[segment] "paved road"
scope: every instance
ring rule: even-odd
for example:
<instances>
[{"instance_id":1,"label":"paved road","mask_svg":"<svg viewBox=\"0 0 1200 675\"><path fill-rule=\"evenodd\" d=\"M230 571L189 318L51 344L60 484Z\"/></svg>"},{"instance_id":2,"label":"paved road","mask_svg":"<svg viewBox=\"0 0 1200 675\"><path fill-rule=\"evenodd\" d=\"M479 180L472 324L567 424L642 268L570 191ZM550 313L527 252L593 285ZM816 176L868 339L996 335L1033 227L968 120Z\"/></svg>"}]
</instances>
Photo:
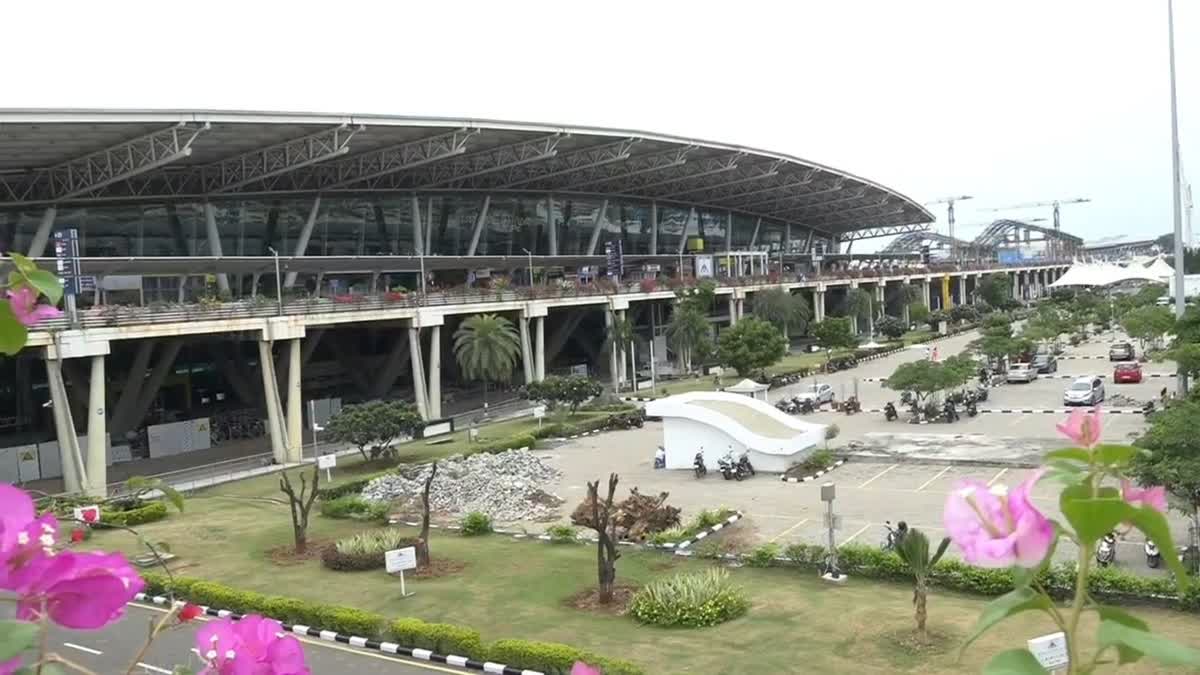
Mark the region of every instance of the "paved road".
<instances>
[{"instance_id":1,"label":"paved road","mask_svg":"<svg viewBox=\"0 0 1200 675\"><path fill-rule=\"evenodd\" d=\"M151 624L162 616L163 609L134 603L129 606L123 620L100 631L74 631L56 628L50 632L50 650L97 673L110 674L125 673L130 661L143 643ZM303 641L308 664L315 675L350 673L370 675L428 675L432 673L452 673L456 675L471 672L442 665L416 662L368 650L356 649L337 644L299 637ZM206 618L202 618L160 634L133 672L139 675L154 674L170 675L174 666L190 663L194 667L199 665L199 659L193 651L195 634Z\"/></svg>"}]
</instances>

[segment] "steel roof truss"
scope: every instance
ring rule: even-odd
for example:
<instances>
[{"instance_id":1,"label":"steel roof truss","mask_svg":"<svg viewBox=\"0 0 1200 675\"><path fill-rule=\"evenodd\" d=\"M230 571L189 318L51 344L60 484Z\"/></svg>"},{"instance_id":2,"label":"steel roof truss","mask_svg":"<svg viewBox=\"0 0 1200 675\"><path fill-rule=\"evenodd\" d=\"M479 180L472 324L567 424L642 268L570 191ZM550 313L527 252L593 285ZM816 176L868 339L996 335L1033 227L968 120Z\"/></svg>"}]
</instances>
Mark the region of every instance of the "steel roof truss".
<instances>
[{"instance_id":1,"label":"steel roof truss","mask_svg":"<svg viewBox=\"0 0 1200 675\"><path fill-rule=\"evenodd\" d=\"M230 191L315 164L342 156L349 152L349 143L352 137L366 128L360 125L352 127L345 123L315 133L245 153L210 164L201 169L204 193L218 193Z\"/></svg>"},{"instance_id":2,"label":"steel roof truss","mask_svg":"<svg viewBox=\"0 0 1200 675\"><path fill-rule=\"evenodd\" d=\"M620 162L629 159L633 146L641 140L633 137L618 142L589 147L559 155L550 161L542 163L525 165L510 172L498 183L492 186L493 189L508 189L564 175Z\"/></svg>"},{"instance_id":3,"label":"steel roof truss","mask_svg":"<svg viewBox=\"0 0 1200 675\"><path fill-rule=\"evenodd\" d=\"M521 165L553 158L557 155L557 146L568 134L559 132L468 154L450 161L436 163L426 169L424 174L414 177L413 183L419 190L440 187L456 187L467 179Z\"/></svg>"}]
</instances>

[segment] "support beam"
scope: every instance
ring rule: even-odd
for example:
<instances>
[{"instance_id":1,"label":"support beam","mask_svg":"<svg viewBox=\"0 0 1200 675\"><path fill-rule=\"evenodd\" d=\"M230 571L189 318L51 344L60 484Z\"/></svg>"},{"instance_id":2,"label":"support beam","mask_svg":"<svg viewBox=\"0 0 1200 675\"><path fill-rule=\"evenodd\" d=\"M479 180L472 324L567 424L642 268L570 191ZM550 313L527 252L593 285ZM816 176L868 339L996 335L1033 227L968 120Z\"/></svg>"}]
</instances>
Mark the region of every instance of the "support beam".
<instances>
[{"instance_id":1,"label":"support beam","mask_svg":"<svg viewBox=\"0 0 1200 675\"><path fill-rule=\"evenodd\" d=\"M547 195L546 200L546 213L548 233L549 249L549 255L558 255L558 234L554 219L554 200L552 195Z\"/></svg>"},{"instance_id":2,"label":"support beam","mask_svg":"<svg viewBox=\"0 0 1200 675\"><path fill-rule=\"evenodd\" d=\"M678 247L677 255L682 255L686 249L686 245L689 231L693 222L696 220L697 216L696 208L692 207L689 212L689 215L682 231Z\"/></svg>"},{"instance_id":3,"label":"support beam","mask_svg":"<svg viewBox=\"0 0 1200 675\"><path fill-rule=\"evenodd\" d=\"M476 251L479 243L482 232L486 224L491 200L491 195L484 195L484 200L476 220L470 243L466 254L468 257L476 255Z\"/></svg>"},{"instance_id":4,"label":"support beam","mask_svg":"<svg viewBox=\"0 0 1200 675\"><path fill-rule=\"evenodd\" d=\"M427 255L427 251L424 239L424 230L421 217L420 200L415 193L411 195L411 219L413 231L413 238L416 255L420 256Z\"/></svg>"},{"instance_id":5,"label":"support beam","mask_svg":"<svg viewBox=\"0 0 1200 675\"><path fill-rule=\"evenodd\" d=\"M531 384L534 380L534 373L532 357L532 349L529 326L529 319L525 317L523 310L518 317L520 341L521 341L523 373L525 384Z\"/></svg>"},{"instance_id":6,"label":"support beam","mask_svg":"<svg viewBox=\"0 0 1200 675\"><path fill-rule=\"evenodd\" d=\"M107 497L107 459L109 439L106 423L107 419L105 372L105 355L96 355L91 357L91 369L87 415L88 424L87 429L86 483L85 490L89 496L101 499Z\"/></svg>"},{"instance_id":7,"label":"support beam","mask_svg":"<svg viewBox=\"0 0 1200 675\"><path fill-rule=\"evenodd\" d=\"M391 344L387 354L385 355L382 366L378 368L376 376L370 387L369 397L374 398L380 398L386 395L406 366L410 363L411 351L407 345L407 336L398 336Z\"/></svg>"},{"instance_id":8,"label":"support beam","mask_svg":"<svg viewBox=\"0 0 1200 675\"><path fill-rule=\"evenodd\" d=\"M425 376L421 351L420 329L414 326L409 326L409 342L412 379L414 387L414 393L419 413L424 420L431 420L426 391Z\"/></svg>"},{"instance_id":9,"label":"support beam","mask_svg":"<svg viewBox=\"0 0 1200 675\"><path fill-rule=\"evenodd\" d=\"M223 251L218 228L216 223L215 208L212 203L205 201L204 206L205 222L210 255L216 258L223 258ZM224 295L231 291L227 274L218 271L216 275L219 291Z\"/></svg>"},{"instance_id":10,"label":"support beam","mask_svg":"<svg viewBox=\"0 0 1200 675\"><path fill-rule=\"evenodd\" d=\"M57 210L55 206L51 205L44 210L41 220L28 249L27 256L31 258L43 257L55 220Z\"/></svg>"},{"instance_id":11,"label":"support beam","mask_svg":"<svg viewBox=\"0 0 1200 675\"><path fill-rule=\"evenodd\" d=\"M352 127L345 123L312 134L248 152L202 167L203 190L207 194L233 191L252 184L261 183L260 188L269 190L277 186L272 182L263 182L302 168L346 155L350 151L349 143L353 136L365 128L361 125Z\"/></svg>"},{"instance_id":12,"label":"support beam","mask_svg":"<svg viewBox=\"0 0 1200 675\"><path fill-rule=\"evenodd\" d=\"M650 248L651 254L658 255L658 233L659 229L658 220L658 210L657 201L651 201L650 210L651 234L651 239Z\"/></svg>"},{"instance_id":13,"label":"support beam","mask_svg":"<svg viewBox=\"0 0 1200 675\"><path fill-rule=\"evenodd\" d=\"M267 427L274 463L283 464L287 462L288 455L287 422L284 418L284 414L275 372L272 348L272 343L264 340L258 340L260 370L262 377L262 383L268 416Z\"/></svg>"},{"instance_id":14,"label":"support beam","mask_svg":"<svg viewBox=\"0 0 1200 675\"><path fill-rule=\"evenodd\" d=\"M130 428L124 421L130 416L143 388L152 355L157 342L153 339L145 339L139 342L131 367L126 376L125 381L110 418L114 433L122 433Z\"/></svg>"},{"instance_id":15,"label":"support beam","mask_svg":"<svg viewBox=\"0 0 1200 675\"><path fill-rule=\"evenodd\" d=\"M76 433L62 374L60 360L47 358L46 362L48 386L51 399L52 412L59 449L65 491L72 493L83 491L86 471L81 457Z\"/></svg>"},{"instance_id":16,"label":"support beam","mask_svg":"<svg viewBox=\"0 0 1200 675\"><path fill-rule=\"evenodd\" d=\"M143 384L137 402L128 419L122 421L125 425L123 429L114 429L114 431L121 431L137 428L139 424L145 417L160 390L162 385L173 366L176 358L183 344L181 340L173 340L167 343L146 380Z\"/></svg>"},{"instance_id":17,"label":"support beam","mask_svg":"<svg viewBox=\"0 0 1200 675\"><path fill-rule=\"evenodd\" d=\"M249 379L250 375L247 370L239 367L227 355L223 343L213 343L211 349L215 364L240 401L246 405L260 407L263 399L258 394L259 390L254 387ZM114 428L120 412L120 405L125 399L124 393L118 405L118 413L113 416Z\"/></svg>"},{"instance_id":18,"label":"support beam","mask_svg":"<svg viewBox=\"0 0 1200 675\"><path fill-rule=\"evenodd\" d=\"M758 237L762 222L762 217L757 218L755 226L750 243L750 248L753 250L757 242Z\"/></svg>"},{"instance_id":19,"label":"support beam","mask_svg":"<svg viewBox=\"0 0 1200 675\"><path fill-rule=\"evenodd\" d=\"M348 159L318 165L314 173L316 183L305 185L300 189L341 189L364 183L363 189L387 188L381 181L401 172L464 154L469 141L480 133L479 129L462 128L451 132L373 151L358 154Z\"/></svg>"},{"instance_id":20,"label":"support beam","mask_svg":"<svg viewBox=\"0 0 1200 675\"><path fill-rule=\"evenodd\" d=\"M297 239L296 246L294 250L294 257L302 257L306 255L306 251L315 227L315 224L319 214L321 202L321 196L317 195L314 200L307 217L304 225ZM287 272L283 285L287 288L292 288L297 280L297 272Z\"/></svg>"},{"instance_id":21,"label":"support beam","mask_svg":"<svg viewBox=\"0 0 1200 675\"><path fill-rule=\"evenodd\" d=\"M289 340L287 345L289 366L287 381L287 430L286 459L288 463L301 462L303 453L303 412L302 389L302 338L294 338Z\"/></svg>"},{"instance_id":22,"label":"support beam","mask_svg":"<svg viewBox=\"0 0 1200 675\"><path fill-rule=\"evenodd\" d=\"M618 374L620 383L623 384L626 380L626 356L627 344L621 343L617 352ZM618 321L625 322L628 314L627 310L621 309L616 312Z\"/></svg>"},{"instance_id":23,"label":"support beam","mask_svg":"<svg viewBox=\"0 0 1200 675\"><path fill-rule=\"evenodd\" d=\"M590 238L586 255L596 255L596 250L603 225L604 224L609 203L609 199L604 199L600 207L595 216L593 229Z\"/></svg>"},{"instance_id":24,"label":"support beam","mask_svg":"<svg viewBox=\"0 0 1200 675\"><path fill-rule=\"evenodd\" d=\"M535 318L535 377L538 382L545 380L546 353L545 348L545 332L544 328L545 320L545 316Z\"/></svg>"},{"instance_id":25,"label":"support beam","mask_svg":"<svg viewBox=\"0 0 1200 675\"><path fill-rule=\"evenodd\" d=\"M616 346L611 344L607 350L609 358L609 369L612 389L614 393L619 392L619 383L618 356ZM605 308L605 317L606 335L611 337L614 320L614 314L612 310Z\"/></svg>"},{"instance_id":26,"label":"support beam","mask_svg":"<svg viewBox=\"0 0 1200 675\"><path fill-rule=\"evenodd\" d=\"M551 335L546 356L547 361L552 362L556 359L572 334L584 318L587 310L566 310L565 317Z\"/></svg>"},{"instance_id":27,"label":"support beam","mask_svg":"<svg viewBox=\"0 0 1200 675\"><path fill-rule=\"evenodd\" d=\"M441 339L441 325L435 325L430 328L430 338L428 380L428 406L430 419L441 419L442 414L441 405L441 352L442 348Z\"/></svg>"}]
</instances>

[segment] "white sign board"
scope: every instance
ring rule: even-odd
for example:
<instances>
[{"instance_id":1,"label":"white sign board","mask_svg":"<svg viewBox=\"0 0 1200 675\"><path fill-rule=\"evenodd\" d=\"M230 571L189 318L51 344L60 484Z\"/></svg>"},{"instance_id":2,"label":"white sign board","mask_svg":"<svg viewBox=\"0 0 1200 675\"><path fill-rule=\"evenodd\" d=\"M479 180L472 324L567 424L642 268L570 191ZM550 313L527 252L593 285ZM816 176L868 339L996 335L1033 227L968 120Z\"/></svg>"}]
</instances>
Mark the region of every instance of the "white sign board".
<instances>
[{"instance_id":1,"label":"white sign board","mask_svg":"<svg viewBox=\"0 0 1200 675\"><path fill-rule=\"evenodd\" d=\"M1045 670L1050 671L1067 668L1069 661L1066 636L1063 632L1055 633L1027 640L1028 648Z\"/></svg>"},{"instance_id":2,"label":"white sign board","mask_svg":"<svg viewBox=\"0 0 1200 675\"><path fill-rule=\"evenodd\" d=\"M90 505L86 506L73 508L73 519L78 522L98 522L100 515L100 508L96 505Z\"/></svg>"},{"instance_id":3,"label":"white sign board","mask_svg":"<svg viewBox=\"0 0 1200 675\"><path fill-rule=\"evenodd\" d=\"M337 463L337 454L330 454L320 455L317 459L318 469L330 469L336 467Z\"/></svg>"},{"instance_id":4,"label":"white sign board","mask_svg":"<svg viewBox=\"0 0 1200 675\"><path fill-rule=\"evenodd\" d=\"M546 406L537 406L533 408L533 417L537 419L545 418L546 412Z\"/></svg>"},{"instance_id":5,"label":"white sign board","mask_svg":"<svg viewBox=\"0 0 1200 675\"><path fill-rule=\"evenodd\" d=\"M390 574L407 570L416 569L417 565L415 547L408 547L399 549L390 550L385 553L385 558L386 572Z\"/></svg>"}]
</instances>

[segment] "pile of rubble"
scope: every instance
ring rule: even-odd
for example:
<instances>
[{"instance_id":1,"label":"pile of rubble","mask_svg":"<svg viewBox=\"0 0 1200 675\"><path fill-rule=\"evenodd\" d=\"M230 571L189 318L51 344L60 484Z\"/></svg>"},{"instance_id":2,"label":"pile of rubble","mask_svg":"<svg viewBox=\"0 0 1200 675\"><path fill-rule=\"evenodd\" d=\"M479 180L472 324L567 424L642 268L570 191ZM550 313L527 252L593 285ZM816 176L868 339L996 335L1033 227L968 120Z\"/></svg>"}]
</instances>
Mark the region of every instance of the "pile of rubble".
<instances>
[{"instance_id":1,"label":"pile of rubble","mask_svg":"<svg viewBox=\"0 0 1200 675\"><path fill-rule=\"evenodd\" d=\"M635 486L626 499L614 504L615 514L612 519L615 524L615 537L621 541L644 541L651 535L680 525L680 509L666 504L669 493L663 492L656 496L641 494ZM576 525L595 530L594 501L589 494L576 508L571 517L571 522Z\"/></svg>"},{"instance_id":2,"label":"pile of rubble","mask_svg":"<svg viewBox=\"0 0 1200 675\"><path fill-rule=\"evenodd\" d=\"M545 491L542 487L560 477L558 471L544 463L529 451L515 450L497 454L480 453L464 457L456 456L440 462L430 492L430 508L433 513L450 516L460 516L473 511L483 512L498 522L535 521L555 519L563 500ZM398 508L410 511L420 509L420 499L431 465L419 465L373 480L363 489L362 496L366 500L395 502Z\"/></svg>"},{"instance_id":3,"label":"pile of rubble","mask_svg":"<svg viewBox=\"0 0 1200 675\"><path fill-rule=\"evenodd\" d=\"M1145 401L1139 400L1120 393L1107 395L1105 403L1108 407L1140 407L1144 405Z\"/></svg>"}]
</instances>

